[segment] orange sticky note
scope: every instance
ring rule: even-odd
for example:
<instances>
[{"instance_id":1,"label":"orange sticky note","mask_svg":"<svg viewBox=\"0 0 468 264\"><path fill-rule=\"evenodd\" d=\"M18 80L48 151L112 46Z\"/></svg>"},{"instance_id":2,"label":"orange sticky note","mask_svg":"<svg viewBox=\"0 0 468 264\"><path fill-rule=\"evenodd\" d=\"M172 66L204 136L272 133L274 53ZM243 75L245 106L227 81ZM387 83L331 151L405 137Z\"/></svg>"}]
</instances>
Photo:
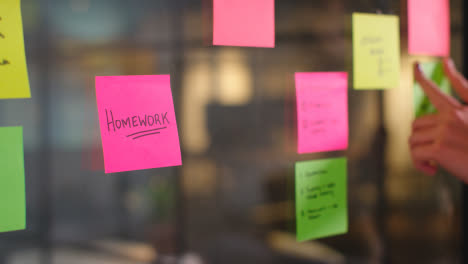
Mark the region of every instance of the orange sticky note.
<instances>
[{"instance_id":1,"label":"orange sticky note","mask_svg":"<svg viewBox=\"0 0 468 264\"><path fill-rule=\"evenodd\" d=\"M445 57L450 55L450 8L448 0L408 0L408 28L409 54L422 55L428 55Z\"/></svg>"},{"instance_id":2,"label":"orange sticky note","mask_svg":"<svg viewBox=\"0 0 468 264\"><path fill-rule=\"evenodd\" d=\"M273 48L275 45L275 4L274 0L213 0L213 45L230 46L262 47Z\"/></svg>"}]
</instances>

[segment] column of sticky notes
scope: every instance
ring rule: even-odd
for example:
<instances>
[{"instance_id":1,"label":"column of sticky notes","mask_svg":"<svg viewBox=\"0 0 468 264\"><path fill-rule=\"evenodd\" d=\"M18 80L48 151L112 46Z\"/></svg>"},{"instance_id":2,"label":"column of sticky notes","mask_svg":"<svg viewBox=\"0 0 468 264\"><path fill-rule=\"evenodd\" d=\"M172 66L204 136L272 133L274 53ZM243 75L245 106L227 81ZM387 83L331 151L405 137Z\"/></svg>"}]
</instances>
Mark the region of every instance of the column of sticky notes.
<instances>
[{"instance_id":1,"label":"column of sticky notes","mask_svg":"<svg viewBox=\"0 0 468 264\"><path fill-rule=\"evenodd\" d=\"M344 72L313 72L309 73L295 73L297 114L298 150L299 154L346 150L348 146L348 74ZM348 229L347 212L347 158L332 159L297 162L295 168L296 225L297 237L299 241L346 233Z\"/></svg>"},{"instance_id":2,"label":"column of sticky notes","mask_svg":"<svg viewBox=\"0 0 468 264\"><path fill-rule=\"evenodd\" d=\"M19 0L2 0L0 3L0 99L19 98L29 98L30 94L28 74L27 70L25 53L23 35L22 20Z\"/></svg>"},{"instance_id":3,"label":"column of sticky notes","mask_svg":"<svg viewBox=\"0 0 468 264\"><path fill-rule=\"evenodd\" d=\"M0 232L20 230L26 228L25 173L24 164L23 141L23 131L22 127L0 127ZM2 0L0 3L0 99L23 98L30 98L30 92L23 37L23 33L20 0Z\"/></svg>"}]
</instances>

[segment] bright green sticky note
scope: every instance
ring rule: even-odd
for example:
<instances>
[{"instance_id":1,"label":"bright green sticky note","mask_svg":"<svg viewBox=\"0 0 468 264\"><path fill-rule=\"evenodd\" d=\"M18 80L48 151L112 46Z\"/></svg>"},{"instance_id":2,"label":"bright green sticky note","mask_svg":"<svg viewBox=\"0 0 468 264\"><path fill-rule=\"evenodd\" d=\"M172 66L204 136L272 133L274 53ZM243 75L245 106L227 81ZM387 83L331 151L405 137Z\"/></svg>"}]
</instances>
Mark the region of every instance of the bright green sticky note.
<instances>
[{"instance_id":1,"label":"bright green sticky note","mask_svg":"<svg viewBox=\"0 0 468 264\"><path fill-rule=\"evenodd\" d=\"M12 231L25 229L26 225L26 213L25 190L24 162L23 143L23 131L22 127L1 127L0 130L0 232Z\"/></svg>"},{"instance_id":2,"label":"bright green sticky note","mask_svg":"<svg viewBox=\"0 0 468 264\"><path fill-rule=\"evenodd\" d=\"M26 61L24 42L20 0L0 0L0 99L19 98L30 98L30 93L29 82Z\"/></svg>"},{"instance_id":3,"label":"bright green sticky note","mask_svg":"<svg viewBox=\"0 0 468 264\"><path fill-rule=\"evenodd\" d=\"M352 17L353 23L353 77L355 89L385 89L398 87L400 83L400 46L399 17L391 15L385 15L354 13Z\"/></svg>"},{"instance_id":4,"label":"bright green sticky note","mask_svg":"<svg viewBox=\"0 0 468 264\"><path fill-rule=\"evenodd\" d=\"M452 93L450 82L446 76L444 72L443 67L441 62L428 62L426 63L421 63L420 66L425 76L434 82L444 93L448 94ZM416 117L421 117L421 116L437 112L437 111L429 99L424 93L420 85L415 81L414 86L414 108Z\"/></svg>"},{"instance_id":5,"label":"bright green sticky note","mask_svg":"<svg viewBox=\"0 0 468 264\"><path fill-rule=\"evenodd\" d=\"M296 203L296 218L297 240L302 241L321 238L329 236L347 233L348 228L347 205L347 162L346 158L331 159L300 162L296 163L295 183Z\"/></svg>"}]
</instances>

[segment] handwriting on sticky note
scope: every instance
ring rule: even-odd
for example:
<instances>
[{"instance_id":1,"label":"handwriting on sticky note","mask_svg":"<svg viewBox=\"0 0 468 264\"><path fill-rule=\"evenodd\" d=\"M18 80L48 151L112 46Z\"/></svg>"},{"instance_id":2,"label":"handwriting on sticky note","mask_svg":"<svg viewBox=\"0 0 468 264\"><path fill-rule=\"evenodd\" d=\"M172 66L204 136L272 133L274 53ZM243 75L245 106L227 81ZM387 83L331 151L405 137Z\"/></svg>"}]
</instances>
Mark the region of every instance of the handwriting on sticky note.
<instances>
[{"instance_id":1,"label":"handwriting on sticky note","mask_svg":"<svg viewBox=\"0 0 468 264\"><path fill-rule=\"evenodd\" d=\"M427 62L425 63L421 63L420 66L425 76L437 85L441 91L447 94L451 94L452 93L450 81L446 76L441 62ZM414 104L415 116L418 117L429 114L434 113L437 111L433 104L431 103L429 99L425 94L419 84L415 80L414 87Z\"/></svg>"},{"instance_id":2,"label":"handwriting on sticky note","mask_svg":"<svg viewBox=\"0 0 468 264\"><path fill-rule=\"evenodd\" d=\"M275 4L274 0L213 0L213 45L232 46L263 47L273 48L275 45Z\"/></svg>"},{"instance_id":3,"label":"handwriting on sticky note","mask_svg":"<svg viewBox=\"0 0 468 264\"><path fill-rule=\"evenodd\" d=\"M400 81L400 59L399 20L397 16L365 14L353 13L353 43L354 85L355 89L376 89L393 88L398 86Z\"/></svg>"},{"instance_id":4,"label":"handwriting on sticky note","mask_svg":"<svg viewBox=\"0 0 468 264\"><path fill-rule=\"evenodd\" d=\"M26 211L25 188L24 152L23 147L23 131L22 127L0 127L0 166L1 170L0 183L0 232L6 232L26 229Z\"/></svg>"},{"instance_id":5,"label":"handwriting on sticky note","mask_svg":"<svg viewBox=\"0 0 468 264\"><path fill-rule=\"evenodd\" d=\"M422 55L443 56L441 57L450 56L450 6L448 0L431 0L429 5L428 0L408 0L408 50L409 54Z\"/></svg>"},{"instance_id":6,"label":"handwriting on sticky note","mask_svg":"<svg viewBox=\"0 0 468 264\"><path fill-rule=\"evenodd\" d=\"M331 159L300 162L296 163L295 183L296 203L296 218L297 240L302 241L346 233L348 229L347 206L347 160L344 158Z\"/></svg>"},{"instance_id":7,"label":"handwriting on sticky note","mask_svg":"<svg viewBox=\"0 0 468 264\"><path fill-rule=\"evenodd\" d=\"M0 2L0 99L17 98L29 98L30 96L29 82L25 55L23 33L21 13L20 0L4 0Z\"/></svg>"},{"instance_id":8,"label":"handwriting on sticky note","mask_svg":"<svg viewBox=\"0 0 468 264\"><path fill-rule=\"evenodd\" d=\"M298 153L309 153L329 151L343 150L348 147L348 122L347 73L343 72L318 72L314 73L295 73L298 127Z\"/></svg>"},{"instance_id":9,"label":"handwriting on sticky note","mask_svg":"<svg viewBox=\"0 0 468 264\"><path fill-rule=\"evenodd\" d=\"M182 165L178 132L171 91L169 75L156 75L154 76L118 76L96 77L96 92L106 174L107 173L174 166Z\"/></svg>"},{"instance_id":10,"label":"handwriting on sticky note","mask_svg":"<svg viewBox=\"0 0 468 264\"><path fill-rule=\"evenodd\" d=\"M161 133L161 130L167 129L167 125L170 125L170 122L168 118L168 112L161 113L157 114L153 114L141 116L139 115L126 117L115 119L112 110L105 109L107 122L107 128L110 133L114 132L118 133L120 129L132 131L132 133L126 136L127 138L138 139L147 136L159 134ZM131 129L140 128L145 129L149 127L154 129L138 131L140 132L135 132ZM160 127L156 128L152 128L159 125Z\"/></svg>"}]
</instances>

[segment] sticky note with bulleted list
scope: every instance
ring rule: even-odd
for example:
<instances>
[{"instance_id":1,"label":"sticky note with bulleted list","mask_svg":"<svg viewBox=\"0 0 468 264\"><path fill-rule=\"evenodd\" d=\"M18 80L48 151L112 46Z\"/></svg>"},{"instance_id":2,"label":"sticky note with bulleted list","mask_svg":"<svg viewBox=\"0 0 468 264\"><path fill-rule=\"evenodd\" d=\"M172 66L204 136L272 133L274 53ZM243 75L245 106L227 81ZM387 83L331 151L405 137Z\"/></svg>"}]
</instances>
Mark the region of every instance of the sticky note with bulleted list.
<instances>
[{"instance_id":1,"label":"sticky note with bulleted list","mask_svg":"<svg viewBox=\"0 0 468 264\"><path fill-rule=\"evenodd\" d=\"M26 207L25 184L24 152L23 145L23 127L0 127L0 166L1 170L0 177L0 232L5 232L21 230L25 229L26 225Z\"/></svg>"},{"instance_id":2,"label":"sticky note with bulleted list","mask_svg":"<svg viewBox=\"0 0 468 264\"><path fill-rule=\"evenodd\" d=\"M308 73L295 73L297 109L298 153L309 153L344 150L348 148L348 99L347 95L348 89L348 76L346 72L312 72Z\"/></svg>"},{"instance_id":3,"label":"sticky note with bulleted list","mask_svg":"<svg viewBox=\"0 0 468 264\"><path fill-rule=\"evenodd\" d=\"M329 159L299 162L296 163L295 182L296 206L296 218L297 240L302 241L321 238L347 233L348 227L347 198L347 162L346 158L335 158Z\"/></svg>"},{"instance_id":4,"label":"sticky note with bulleted list","mask_svg":"<svg viewBox=\"0 0 468 264\"><path fill-rule=\"evenodd\" d=\"M399 19L397 16L372 14L354 13L352 17L353 23L353 80L355 89L385 89L398 87L400 83L400 42Z\"/></svg>"}]
</instances>

